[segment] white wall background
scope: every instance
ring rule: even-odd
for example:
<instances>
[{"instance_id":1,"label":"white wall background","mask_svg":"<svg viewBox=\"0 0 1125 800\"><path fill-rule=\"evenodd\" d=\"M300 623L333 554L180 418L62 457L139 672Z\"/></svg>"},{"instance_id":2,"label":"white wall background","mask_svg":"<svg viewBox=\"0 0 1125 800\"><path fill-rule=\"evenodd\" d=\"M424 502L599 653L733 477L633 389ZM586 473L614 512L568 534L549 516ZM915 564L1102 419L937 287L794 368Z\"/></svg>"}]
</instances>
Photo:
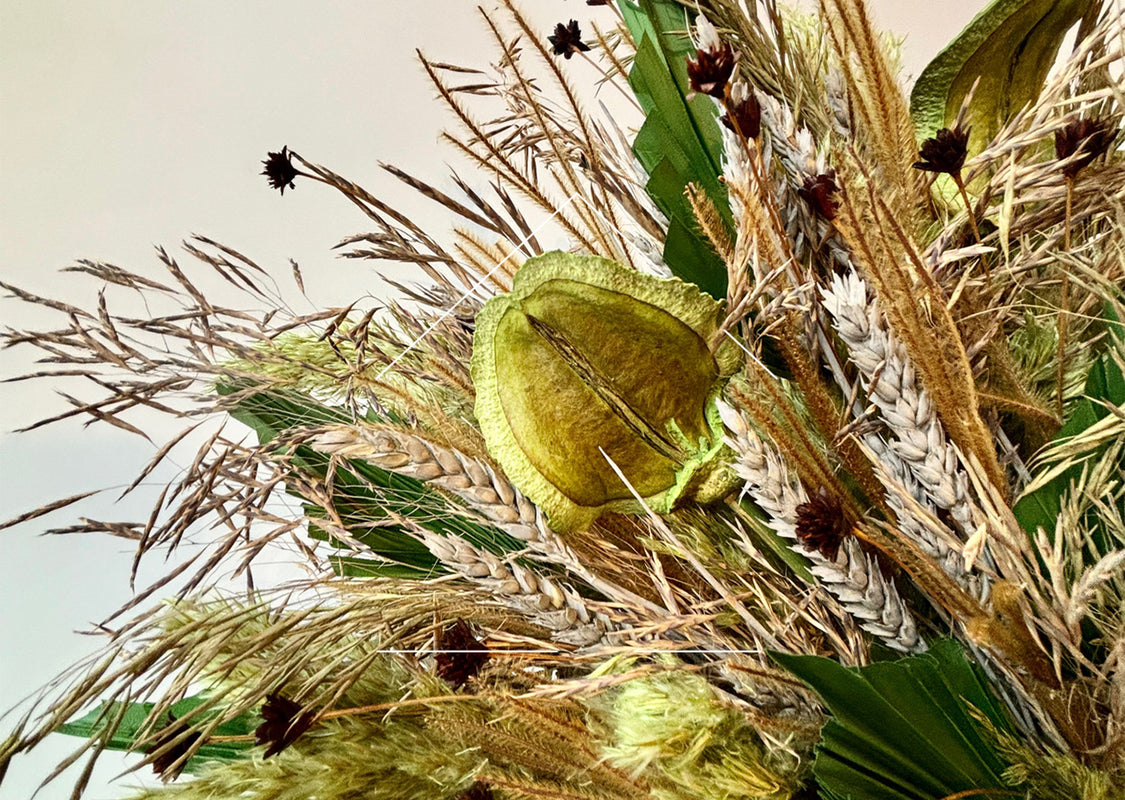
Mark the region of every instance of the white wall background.
<instances>
[{"instance_id":1,"label":"white wall background","mask_svg":"<svg viewBox=\"0 0 1125 800\"><path fill-rule=\"evenodd\" d=\"M440 60L479 65L493 56L473 3L457 0L420 0L414 3L276 0L104 0L0 0L0 279L37 293L89 305L99 288L95 281L57 271L83 256L157 274L152 245L161 244L173 251L187 234L200 233L235 247L287 279L290 256L300 262L314 302L340 304L379 287L368 263L336 260L329 248L345 235L368 229L364 218L331 192L304 180L281 198L259 174L266 151L286 145L418 213L431 215L434 230L444 229L442 213L379 173L377 161L391 161L441 185L454 154L437 146L438 131L447 121L413 55L416 46ZM39 534L46 528L70 524L78 514L108 519L147 518L144 498L112 509L113 499L155 452L155 447L114 429L65 423L23 434L0 433L0 521L60 497L91 489L108 489L84 504L0 533L0 713L97 645L94 638L77 635L128 599L129 542ZM978 9L974 0L929 3L876 0L873 13L883 27L905 36L904 65L909 81ZM9 431L67 408L53 385L39 382L0 385L0 431ZM26 799L53 765L77 743L61 735L31 754L16 758L0 792L4 800ZM523 3L546 35L555 21L611 15L576 0L537 0ZM91 798L119 797L134 778L109 783L125 761L107 756L91 783ZM0 323L16 328L50 324L50 318L13 300L0 301ZM0 355L0 376L11 377L32 368L30 353L8 351ZM46 798L69 796L66 776L39 794ZM0 721L0 738L12 722Z\"/></svg>"}]
</instances>

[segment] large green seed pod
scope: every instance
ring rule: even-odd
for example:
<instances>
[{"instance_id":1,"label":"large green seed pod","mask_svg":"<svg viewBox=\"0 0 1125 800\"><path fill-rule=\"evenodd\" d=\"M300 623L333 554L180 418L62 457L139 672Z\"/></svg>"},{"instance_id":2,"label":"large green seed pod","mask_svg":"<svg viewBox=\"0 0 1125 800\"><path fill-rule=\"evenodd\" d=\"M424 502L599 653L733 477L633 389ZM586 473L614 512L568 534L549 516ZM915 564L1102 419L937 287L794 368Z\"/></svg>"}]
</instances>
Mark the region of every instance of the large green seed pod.
<instances>
[{"instance_id":1,"label":"large green seed pod","mask_svg":"<svg viewBox=\"0 0 1125 800\"><path fill-rule=\"evenodd\" d=\"M566 531L584 527L605 512L638 510L631 486L653 508L666 511L682 496L714 493L720 470L715 457L722 447L721 426L712 402L738 360L731 343L715 347L722 306L690 283L647 276L600 257L551 252L530 260L517 272L511 293L491 299L478 314L471 372L477 392L476 414L490 452L517 486L548 514L552 527ZM614 464L627 479L629 486L616 474Z\"/></svg>"}]
</instances>

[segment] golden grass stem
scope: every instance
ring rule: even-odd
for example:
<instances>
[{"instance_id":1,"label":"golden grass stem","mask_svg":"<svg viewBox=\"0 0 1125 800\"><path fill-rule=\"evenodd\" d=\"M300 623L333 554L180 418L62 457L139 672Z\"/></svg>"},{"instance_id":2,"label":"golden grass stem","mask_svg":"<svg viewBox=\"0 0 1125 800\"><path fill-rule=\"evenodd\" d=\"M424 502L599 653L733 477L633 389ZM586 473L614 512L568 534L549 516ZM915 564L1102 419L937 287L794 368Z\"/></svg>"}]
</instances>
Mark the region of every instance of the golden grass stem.
<instances>
[{"instance_id":1,"label":"golden grass stem","mask_svg":"<svg viewBox=\"0 0 1125 800\"><path fill-rule=\"evenodd\" d=\"M1069 273L1063 267L1061 279L1056 360L1056 411L1059 418L1064 418L1065 352L1067 342L1069 307ZM1065 199L1063 252L1069 252L1071 248L1071 222L1073 201L1074 179L1068 176L1066 180L1066 194Z\"/></svg>"}]
</instances>

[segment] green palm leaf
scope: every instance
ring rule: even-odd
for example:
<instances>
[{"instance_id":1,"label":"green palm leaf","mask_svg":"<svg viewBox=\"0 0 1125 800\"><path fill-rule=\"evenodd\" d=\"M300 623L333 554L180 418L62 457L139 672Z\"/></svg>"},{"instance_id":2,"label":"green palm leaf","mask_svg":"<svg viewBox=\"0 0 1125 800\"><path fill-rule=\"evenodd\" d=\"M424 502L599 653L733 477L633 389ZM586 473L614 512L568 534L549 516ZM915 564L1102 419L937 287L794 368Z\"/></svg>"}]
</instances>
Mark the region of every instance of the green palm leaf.
<instances>
[{"instance_id":1,"label":"green palm leaf","mask_svg":"<svg viewBox=\"0 0 1125 800\"><path fill-rule=\"evenodd\" d=\"M663 256L672 274L696 285L717 299L726 298L726 272L724 264L699 229L685 192L689 182L702 188L729 227L733 225L726 190L718 179L721 172L721 137L715 104L705 95L692 96L685 61L696 52L685 33L690 22L682 6L663 0L620 1L619 5L638 49L628 79L646 116L632 147L649 177L645 190L670 221Z\"/></svg>"}]
</instances>

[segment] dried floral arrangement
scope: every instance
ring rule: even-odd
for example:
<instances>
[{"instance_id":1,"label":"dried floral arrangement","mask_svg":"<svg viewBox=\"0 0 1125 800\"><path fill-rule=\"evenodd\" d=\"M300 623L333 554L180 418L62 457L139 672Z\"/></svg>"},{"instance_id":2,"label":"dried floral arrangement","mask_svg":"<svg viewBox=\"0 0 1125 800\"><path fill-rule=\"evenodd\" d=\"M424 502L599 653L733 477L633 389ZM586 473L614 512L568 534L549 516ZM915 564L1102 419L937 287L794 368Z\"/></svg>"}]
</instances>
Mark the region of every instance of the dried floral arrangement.
<instances>
[{"instance_id":1,"label":"dried floral arrangement","mask_svg":"<svg viewBox=\"0 0 1125 800\"><path fill-rule=\"evenodd\" d=\"M46 376L87 375L106 393L67 411L142 434L130 414L144 409L184 420L187 429L162 446L138 483L192 430L201 414L238 421L204 440L189 470L165 488L145 524L86 521L78 529L136 539L138 560L175 548L193 525L214 528L211 546L142 591L103 625L105 649L51 684L0 743L0 768L54 732L85 737L77 758L128 748L168 781L136 798L803 798L1125 798L1125 164L1121 149L1123 8L1112 0L995 0L938 56L906 96L862 0L821 0L815 15L783 10L770 0L619 0L589 35L574 20L541 32L509 1L482 16L500 54L489 69L421 61L456 124L443 138L480 171L480 183L456 175L457 197L390 165L387 171L438 204L453 233L432 232L354 183L286 148L270 153L263 172L276 190L321 183L365 213L370 229L341 243L345 257L412 264L427 278L387 308L352 306L296 316L274 294L267 269L209 238L186 243L194 268L161 251L165 281L90 261L76 269L152 298L152 317L117 315L103 299L85 309L5 288L62 316L56 330L6 333L4 343L43 350ZM255 559L281 540L299 548L308 579L235 596L215 589L223 568L250 577ZM567 71L577 54L636 109L637 127L592 111ZM197 284L200 266L272 306L266 314L217 305ZM546 212L572 244L568 252L545 251L529 215ZM78 502L68 497L21 520ZM152 604L176 580L174 598Z\"/></svg>"}]
</instances>

